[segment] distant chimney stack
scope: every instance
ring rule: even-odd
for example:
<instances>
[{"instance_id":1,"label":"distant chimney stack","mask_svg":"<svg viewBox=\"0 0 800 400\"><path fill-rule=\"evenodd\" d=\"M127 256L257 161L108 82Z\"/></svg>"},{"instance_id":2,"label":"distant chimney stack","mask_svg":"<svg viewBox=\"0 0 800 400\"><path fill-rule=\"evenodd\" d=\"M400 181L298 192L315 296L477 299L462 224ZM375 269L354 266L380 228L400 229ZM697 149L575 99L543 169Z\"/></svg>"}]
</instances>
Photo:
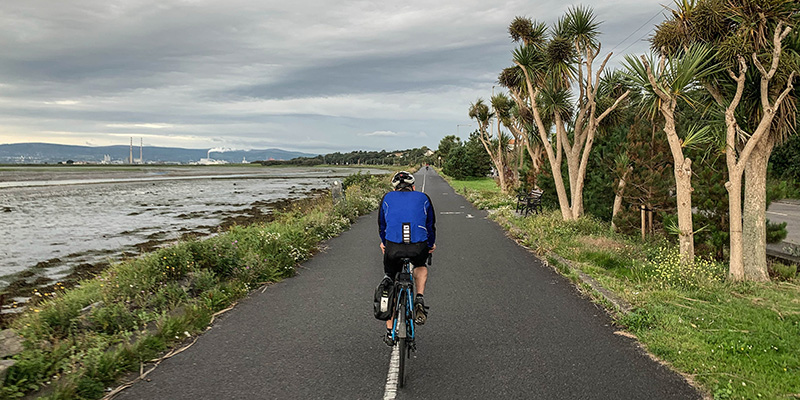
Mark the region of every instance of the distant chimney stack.
<instances>
[{"instance_id":1,"label":"distant chimney stack","mask_svg":"<svg viewBox=\"0 0 800 400\"><path fill-rule=\"evenodd\" d=\"M133 164L132 142L133 138L131 136L130 141L130 149L129 160L129 164Z\"/></svg>"}]
</instances>

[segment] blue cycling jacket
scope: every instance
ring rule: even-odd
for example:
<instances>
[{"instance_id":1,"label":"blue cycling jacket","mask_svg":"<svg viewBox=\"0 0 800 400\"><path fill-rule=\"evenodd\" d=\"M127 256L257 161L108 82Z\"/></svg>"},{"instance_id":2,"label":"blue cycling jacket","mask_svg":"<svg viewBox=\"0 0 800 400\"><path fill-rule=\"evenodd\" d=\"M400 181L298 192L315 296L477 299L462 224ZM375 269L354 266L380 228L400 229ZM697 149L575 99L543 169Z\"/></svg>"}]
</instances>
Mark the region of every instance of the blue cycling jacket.
<instances>
[{"instance_id":1,"label":"blue cycling jacket","mask_svg":"<svg viewBox=\"0 0 800 400\"><path fill-rule=\"evenodd\" d=\"M396 243L412 243L427 242L428 247L432 247L435 242L435 215L431 200L426 193L412 191L394 191L386 193L382 200L378 218L379 232L382 243L389 241ZM404 224L406 228L404 238Z\"/></svg>"}]
</instances>

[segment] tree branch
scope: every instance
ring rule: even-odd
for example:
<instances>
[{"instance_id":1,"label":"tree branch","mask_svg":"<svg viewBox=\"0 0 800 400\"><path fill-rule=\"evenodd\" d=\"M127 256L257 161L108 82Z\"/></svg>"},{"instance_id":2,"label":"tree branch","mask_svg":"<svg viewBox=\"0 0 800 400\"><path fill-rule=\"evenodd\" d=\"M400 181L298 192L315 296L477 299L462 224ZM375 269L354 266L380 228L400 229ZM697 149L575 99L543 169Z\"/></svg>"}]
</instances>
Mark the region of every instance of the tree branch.
<instances>
[{"instance_id":1,"label":"tree branch","mask_svg":"<svg viewBox=\"0 0 800 400\"><path fill-rule=\"evenodd\" d=\"M796 71L792 71L787 81L787 85L783 92L782 92L776 100L775 104L774 105L774 110L778 109L780 105L792 90L793 86L792 82L796 73Z\"/></svg>"},{"instance_id":2,"label":"tree branch","mask_svg":"<svg viewBox=\"0 0 800 400\"><path fill-rule=\"evenodd\" d=\"M773 39L773 43L772 60L770 70L766 71L762 64L758 60L756 53L751 54L756 67L762 75L760 83L761 99L762 107L765 111L771 107L768 96L769 82L774 76L778 68L782 50L782 41L788 34L791 30L791 27L786 27L781 34L782 23L780 21L776 27Z\"/></svg>"},{"instance_id":3,"label":"tree branch","mask_svg":"<svg viewBox=\"0 0 800 400\"><path fill-rule=\"evenodd\" d=\"M641 59L645 67L646 71L647 77L655 93L658 97L663 99L666 94L663 90L661 90L658 84L655 79L652 69L649 63L646 59L644 55L641 56ZM664 57L662 54L661 58L660 65L663 65L664 61Z\"/></svg>"},{"instance_id":4,"label":"tree branch","mask_svg":"<svg viewBox=\"0 0 800 400\"><path fill-rule=\"evenodd\" d=\"M703 82L702 84L712 97L717 103L719 105L723 107L725 106L725 100L718 88L712 85L708 82ZM732 73L728 69L729 74Z\"/></svg>"},{"instance_id":5,"label":"tree branch","mask_svg":"<svg viewBox=\"0 0 800 400\"><path fill-rule=\"evenodd\" d=\"M738 59L740 67L740 72L737 77L731 70L728 70L728 73L737 84L737 88L734 97L728 107L732 111L737 108L742 96L744 88L745 79L745 75L748 68L745 61L744 57L740 56L739 55Z\"/></svg>"},{"instance_id":6,"label":"tree branch","mask_svg":"<svg viewBox=\"0 0 800 400\"><path fill-rule=\"evenodd\" d=\"M596 75L596 82L598 82L598 84L594 91L594 95L596 98L596 94L599 88L600 75L603 72L606 65L608 61L613 54L613 52L609 52L605 58L602 62L599 69L597 70Z\"/></svg>"},{"instance_id":7,"label":"tree branch","mask_svg":"<svg viewBox=\"0 0 800 400\"><path fill-rule=\"evenodd\" d=\"M597 119L597 124L598 124L611 112L618 106L618 104L630 94L630 90L628 90L616 100L614 104L603 112Z\"/></svg>"},{"instance_id":8,"label":"tree branch","mask_svg":"<svg viewBox=\"0 0 800 400\"><path fill-rule=\"evenodd\" d=\"M729 74L736 83L736 91L734 97L731 102L727 107L725 112L726 134L726 163L729 170L729 178L735 174L739 174L740 170L744 164L740 162L741 158L737 159L736 148L737 143L736 139L739 128L734 113L741 99L743 93L745 80L745 74L748 69L743 56L738 56L740 71L737 77L731 70L727 70Z\"/></svg>"},{"instance_id":9,"label":"tree branch","mask_svg":"<svg viewBox=\"0 0 800 400\"><path fill-rule=\"evenodd\" d=\"M777 70L781 53L782 44L782 40L788 35L791 30L791 27L787 27L783 32L780 32L782 25L780 21L776 27L773 39L773 58L771 68L768 76L770 80L774 75Z\"/></svg>"}]
</instances>

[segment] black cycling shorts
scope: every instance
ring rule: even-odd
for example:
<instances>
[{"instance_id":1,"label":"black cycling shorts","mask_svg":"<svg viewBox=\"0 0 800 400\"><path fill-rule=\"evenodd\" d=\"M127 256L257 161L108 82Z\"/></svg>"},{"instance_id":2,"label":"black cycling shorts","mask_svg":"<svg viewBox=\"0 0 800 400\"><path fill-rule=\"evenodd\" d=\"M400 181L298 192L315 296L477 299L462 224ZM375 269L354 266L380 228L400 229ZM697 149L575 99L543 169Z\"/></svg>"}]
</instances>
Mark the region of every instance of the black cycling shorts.
<instances>
[{"instance_id":1,"label":"black cycling shorts","mask_svg":"<svg viewBox=\"0 0 800 400\"><path fill-rule=\"evenodd\" d=\"M402 270L402 258L410 258L413 266L425 266L429 253L429 249L426 242L413 243L409 244L386 241L384 256L384 271L386 275L393 277Z\"/></svg>"}]
</instances>

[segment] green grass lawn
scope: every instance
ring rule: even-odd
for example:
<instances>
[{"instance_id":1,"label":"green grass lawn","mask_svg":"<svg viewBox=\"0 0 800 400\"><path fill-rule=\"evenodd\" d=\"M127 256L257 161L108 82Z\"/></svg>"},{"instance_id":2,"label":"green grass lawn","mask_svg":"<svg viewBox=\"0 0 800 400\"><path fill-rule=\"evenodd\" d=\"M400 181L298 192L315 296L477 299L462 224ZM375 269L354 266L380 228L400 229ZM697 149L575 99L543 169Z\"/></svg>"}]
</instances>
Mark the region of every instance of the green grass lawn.
<instances>
[{"instance_id":1,"label":"green grass lawn","mask_svg":"<svg viewBox=\"0 0 800 400\"><path fill-rule=\"evenodd\" d=\"M499 193L499 189L494 179L486 177L487 178L477 178L462 180L448 179L448 181L454 189L462 193L464 189L476 191L488 191L495 192Z\"/></svg>"}]
</instances>

